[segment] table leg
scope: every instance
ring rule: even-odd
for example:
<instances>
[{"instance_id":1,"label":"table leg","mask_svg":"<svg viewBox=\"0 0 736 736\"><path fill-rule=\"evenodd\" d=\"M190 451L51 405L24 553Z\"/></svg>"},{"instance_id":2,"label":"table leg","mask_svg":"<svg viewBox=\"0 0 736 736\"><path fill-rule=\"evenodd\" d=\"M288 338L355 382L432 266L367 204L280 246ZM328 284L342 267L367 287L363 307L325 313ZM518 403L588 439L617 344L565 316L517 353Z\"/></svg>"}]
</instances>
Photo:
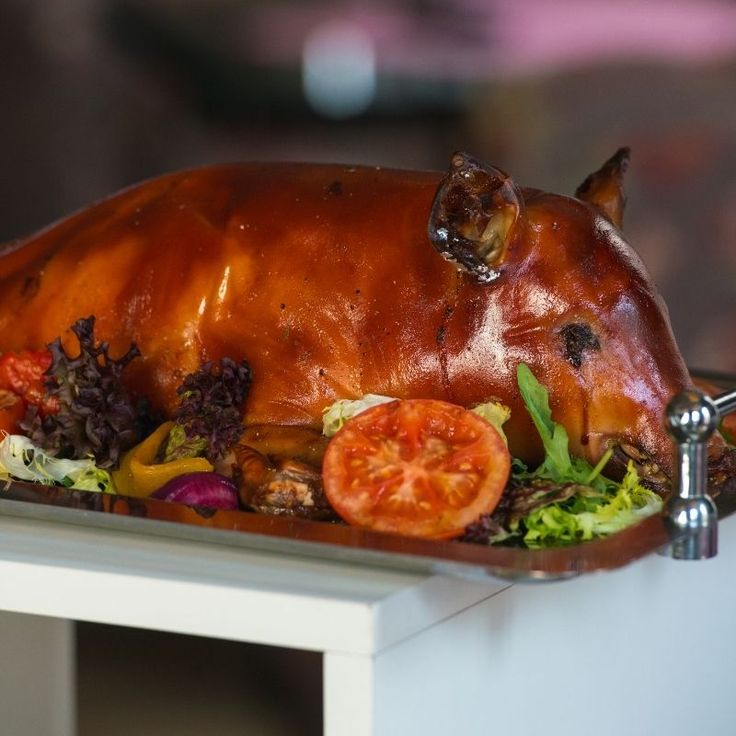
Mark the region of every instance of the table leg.
<instances>
[{"instance_id":1,"label":"table leg","mask_svg":"<svg viewBox=\"0 0 736 736\"><path fill-rule=\"evenodd\" d=\"M345 653L326 652L324 656L323 671L324 736L343 736L347 734L354 736L371 736L375 735L374 722L374 666L375 660L374 656Z\"/></svg>"},{"instance_id":2,"label":"table leg","mask_svg":"<svg viewBox=\"0 0 736 736\"><path fill-rule=\"evenodd\" d=\"M326 652L324 656L324 736L404 736L415 733L425 736L446 736L450 733L488 735L489 719L482 715L492 680L493 661L488 646L492 601L485 601L373 655Z\"/></svg>"},{"instance_id":3,"label":"table leg","mask_svg":"<svg viewBox=\"0 0 736 736\"><path fill-rule=\"evenodd\" d=\"M67 620L14 613L0 612L0 725L3 736L73 736L76 731L76 688L74 623Z\"/></svg>"}]
</instances>

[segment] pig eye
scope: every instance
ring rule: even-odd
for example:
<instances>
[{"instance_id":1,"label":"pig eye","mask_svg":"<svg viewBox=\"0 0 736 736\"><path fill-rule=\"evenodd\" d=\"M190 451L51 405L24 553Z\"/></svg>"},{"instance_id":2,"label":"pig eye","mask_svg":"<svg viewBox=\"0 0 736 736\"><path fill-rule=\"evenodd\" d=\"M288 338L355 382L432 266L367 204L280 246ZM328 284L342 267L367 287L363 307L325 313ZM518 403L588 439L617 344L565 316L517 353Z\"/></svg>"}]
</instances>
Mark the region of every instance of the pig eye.
<instances>
[{"instance_id":1,"label":"pig eye","mask_svg":"<svg viewBox=\"0 0 736 736\"><path fill-rule=\"evenodd\" d=\"M563 341L563 354L566 360L576 368L580 368L584 358L584 353L591 350L600 351L600 343L597 337L589 325L584 323L571 323L564 326L560 329L559 333Z\"/></svg>"}]
</instances>

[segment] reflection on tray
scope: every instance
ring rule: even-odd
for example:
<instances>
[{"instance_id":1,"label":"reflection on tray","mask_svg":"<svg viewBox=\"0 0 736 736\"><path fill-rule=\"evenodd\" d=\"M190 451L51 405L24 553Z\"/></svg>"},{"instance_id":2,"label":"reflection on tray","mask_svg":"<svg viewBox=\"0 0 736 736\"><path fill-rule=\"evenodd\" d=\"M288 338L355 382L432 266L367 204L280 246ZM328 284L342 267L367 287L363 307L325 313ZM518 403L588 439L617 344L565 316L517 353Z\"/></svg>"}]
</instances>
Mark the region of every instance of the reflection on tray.
<instances>
[{"instance_id":1,"label":"reflection on tray","mask_svg":"<svg viewBox=\"0 0 736 736\"><path fill-rule=\"evenodd\" d=\"M8 482L0 494L0 513L87 526L108 528L290 554L422 572L428 571L518 579L556 579L621 567L662 548L671 541L662 517L654 516L607 538L568 547L539 550L532 550L426 540L374 532L350 526L239 511L203 509L149 499L132 498L19 482ZM734 493L719 496L718 503L721 518L734 511ZM95 513L77 513L76 509Z\"/></svg>"}]
</instances>

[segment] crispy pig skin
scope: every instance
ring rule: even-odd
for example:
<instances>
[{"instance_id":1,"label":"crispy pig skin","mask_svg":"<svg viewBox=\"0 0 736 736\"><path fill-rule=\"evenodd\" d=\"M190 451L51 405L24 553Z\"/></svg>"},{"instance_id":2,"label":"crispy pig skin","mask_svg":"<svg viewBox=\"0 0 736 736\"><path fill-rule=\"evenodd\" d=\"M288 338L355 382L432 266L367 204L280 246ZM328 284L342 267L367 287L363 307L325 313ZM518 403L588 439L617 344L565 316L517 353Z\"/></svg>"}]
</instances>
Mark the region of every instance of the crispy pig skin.
<instances>
[{"instance_id":1,"label":"crispy pig skin","mask_svg":"<svg viewBox=\"0 0 736 736\"><path fill-rule=\"evenodd\" d=\"M524 360L549 390L554 417L566 426L573 451L596 461L611 438L639 447L666 471L671 467L671 445L661 422L667 401L690 383L662 301L636 254L596 203L529 189L518 189L520 218L513 225L494 281L484 285L437 253L428 240L428 220L443 174L333 165L247 164L212 167L169 175L135 186L72 216L27 239L7 244L0 255L0 350L41 347L60 335L70 348L75 344L69 326L80 317L96 315L96 333L119 356L135 341L144 355L127 368L129 385L169 414L177 403L176 388L202 361L226 356L250 361L255 378L246 405L246 423L320 426L322 409L338 398L356 398L366 393L444 399L466 406L498 398L513 410L507 429L512 453L530 462L540 458L540 446L516 388L515 367Z\"/></svg>"}]
</instances>

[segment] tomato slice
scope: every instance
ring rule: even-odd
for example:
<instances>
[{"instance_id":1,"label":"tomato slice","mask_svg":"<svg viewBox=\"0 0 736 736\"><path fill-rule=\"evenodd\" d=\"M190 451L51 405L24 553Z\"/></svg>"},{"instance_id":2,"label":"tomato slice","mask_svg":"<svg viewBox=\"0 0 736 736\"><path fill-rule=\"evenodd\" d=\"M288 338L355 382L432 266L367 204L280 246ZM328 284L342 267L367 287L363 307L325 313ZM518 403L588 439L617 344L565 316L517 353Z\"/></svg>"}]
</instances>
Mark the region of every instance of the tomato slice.
<instances>
[{"instance_id":1,"label":"tomato slice","mask_svg":"<svg viewBox=\"0 0 736 736\"><path fill-rule=\"evenodd\" d=\"M332 439L327 449L323 464L323 480L325 492L335 511L348 523L381 531L435 539L450 538L461 534L466 526L483 514L491 512L499 501L509 476L511 460L508 450L498 431L478 415L459 406L436 400L411 399L385 403L367 410L350 419Z\"/></svg>"}]
</instances>

